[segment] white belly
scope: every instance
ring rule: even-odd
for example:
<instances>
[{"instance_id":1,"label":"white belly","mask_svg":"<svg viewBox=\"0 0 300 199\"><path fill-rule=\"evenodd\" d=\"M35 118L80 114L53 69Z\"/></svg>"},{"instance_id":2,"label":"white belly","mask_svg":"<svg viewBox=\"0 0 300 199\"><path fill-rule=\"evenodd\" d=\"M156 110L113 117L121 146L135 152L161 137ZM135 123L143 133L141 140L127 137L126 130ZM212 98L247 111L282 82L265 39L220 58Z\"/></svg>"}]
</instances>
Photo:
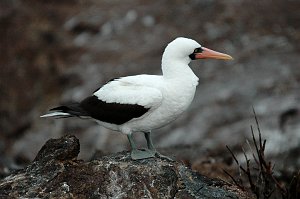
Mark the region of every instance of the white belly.
<instances>
[{"instance_id":1,"label":"white belly","mask_svg":"<svg viewBox=\"0 0 300 199\"><path fill-rule=\"evenodd\" d=\"M189 82L185 84L183 82L177 83L179 82L167 82L162 89L164 99L163 100L161 105L157 108L153 110L146 114L140 118L135 119L125 124L120 126L120 130L123 132L129 132L148 131L159 128L173 121L181 115L189 106L193 100L197 84L197 83L192 84Z\"/></svg>"}]
</instances>

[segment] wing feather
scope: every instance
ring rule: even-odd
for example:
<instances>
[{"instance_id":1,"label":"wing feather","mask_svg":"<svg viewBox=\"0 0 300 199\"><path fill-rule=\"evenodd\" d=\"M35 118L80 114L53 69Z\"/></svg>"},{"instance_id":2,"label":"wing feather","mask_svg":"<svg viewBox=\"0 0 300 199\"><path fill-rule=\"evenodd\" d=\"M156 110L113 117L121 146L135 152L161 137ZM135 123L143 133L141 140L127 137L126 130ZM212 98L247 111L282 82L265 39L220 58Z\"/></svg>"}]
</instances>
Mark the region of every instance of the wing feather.
<instances>
[{"instance_id":1,"label":"wing feather","mask_svg":"<svg viewBox=\"0 0 300 199\"><path fill-rule=\"evenodd\" d=\"M102 87L97 91L93 94L99 99L108 103L135 104L143 106L147 108L153 108L159 106L161 103L163 98L162 94L160 90L148 84L143 84L140 82L132 80L133 81L128 81L128 79L123 78L117 79L108 83Z\"/></svg>"},{"instance_id":2,"label":"wing feather","mask_svg":"<svg viewBox=\"0 0 300 199\"><path fill-rule=\"evenodd\" d=\"M92 96L87 98L80 103L80 107L88 113L92 117L98 120L114 124L122 124L132 119L141 117L150 110L156 108L161 104L163 97L161 92L158 88L152 87L149 83L149 76L130 76L132 77L121 78L115 79L109 82L97 90Z\"/></svg>"}]
</instances>

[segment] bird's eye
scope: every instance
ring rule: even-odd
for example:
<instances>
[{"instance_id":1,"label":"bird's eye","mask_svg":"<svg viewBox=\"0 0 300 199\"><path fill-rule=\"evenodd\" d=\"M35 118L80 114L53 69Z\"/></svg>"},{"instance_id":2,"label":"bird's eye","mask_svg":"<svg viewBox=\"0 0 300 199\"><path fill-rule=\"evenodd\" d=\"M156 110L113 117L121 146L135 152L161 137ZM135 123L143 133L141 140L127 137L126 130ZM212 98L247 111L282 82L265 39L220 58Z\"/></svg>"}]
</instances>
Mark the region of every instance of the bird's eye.
<instances>
[{"instance_id":1,"label":"bird's eye","mask_svg":"<svg viewBox=\"0 0 300 199\"><path fill-rule=\"evenodd\" d=\"M203 50L200 46L200 48L196 48L194 51L194 53L199 53L203 52Z\"/></svg>"}]
</instances>

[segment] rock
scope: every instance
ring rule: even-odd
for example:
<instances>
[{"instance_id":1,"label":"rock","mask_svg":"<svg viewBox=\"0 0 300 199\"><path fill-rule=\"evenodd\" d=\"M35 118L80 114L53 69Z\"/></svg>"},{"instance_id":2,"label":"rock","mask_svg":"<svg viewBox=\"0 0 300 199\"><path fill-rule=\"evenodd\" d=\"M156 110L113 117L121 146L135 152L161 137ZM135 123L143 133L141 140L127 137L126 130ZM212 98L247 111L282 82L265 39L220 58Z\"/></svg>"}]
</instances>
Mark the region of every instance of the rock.
<instances>
[{"instance_id":1,"label":"rock","mask_svg":"<svg viewBox=\"0 0 300 199\"><path fill-rule=\"evenodd\" d=\"M130 159L130 152L122 152L105 156L99 157L88 162L84 162L76 159L80 149L79 140L74 136L67 135L59 139L50 139L41 149L32 163L25 168L15 172L0 181L0 198L250 198L250 195L240 190L235 186L223 181L216 179L210 179L195 172L185 166L181 163L160 158L155 158L136 161Z\"/></svg>"}]
</instances>

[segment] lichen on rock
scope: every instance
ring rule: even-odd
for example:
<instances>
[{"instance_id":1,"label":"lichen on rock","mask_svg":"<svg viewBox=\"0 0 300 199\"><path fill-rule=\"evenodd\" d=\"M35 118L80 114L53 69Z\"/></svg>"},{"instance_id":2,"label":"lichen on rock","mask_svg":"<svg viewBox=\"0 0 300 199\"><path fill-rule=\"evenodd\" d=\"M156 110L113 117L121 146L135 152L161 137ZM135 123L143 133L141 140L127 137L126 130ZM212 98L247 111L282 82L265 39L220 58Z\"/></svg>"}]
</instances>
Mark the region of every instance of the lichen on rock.
<instances>
[{"instance_id":1,"label":"lichen on rock","mask_svg":"<svg viewBox=\"0 0 300 199\"><path fill-rule=\"evenodd\" d=\"M0 181L0 198L249 198L248 194L243 192L232 185L223 181L215 179L210 179L191 170L181 163L161 158L153 158L141 160L131 160L129 152L122 152L105 156L86 162L76 159L79 152L79 140L74 136L67 135L59 139L50 139L41 149L33 162L25 168L15 172Z\"/></svg>"}]
</instances>

